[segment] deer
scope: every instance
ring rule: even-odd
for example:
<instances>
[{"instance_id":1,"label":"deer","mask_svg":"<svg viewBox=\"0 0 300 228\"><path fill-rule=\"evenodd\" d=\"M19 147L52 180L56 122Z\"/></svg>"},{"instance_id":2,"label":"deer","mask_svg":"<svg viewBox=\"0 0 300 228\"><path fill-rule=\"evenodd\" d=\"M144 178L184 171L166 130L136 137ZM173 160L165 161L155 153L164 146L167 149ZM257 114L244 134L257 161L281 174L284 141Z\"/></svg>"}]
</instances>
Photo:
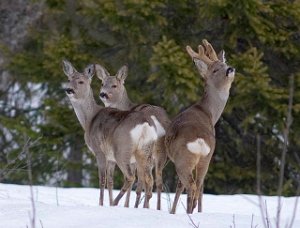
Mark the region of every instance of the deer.
<instances>
[{"instance_id":1,"label":"deer","mask_svg":"<svg viewBox=\"0 0 300 228\"><path fill-rule=\"evenodd\" d=\"M176 207L180 196L184 189L186 189L187 195L187 203L186 212L191 215L198 201L198 212L202 212L202 200L204 179L208 170L211 159L214 152L216 142L215 129L215 125L219 119L224 109L229 96L231 85L234 80L235 73L235 69L226 64L225 56L225 52L221 51L219 55L217 55L211 44L207 40L203 40L203 45L198 45L198 53L194 51L190 46L186 46L186 50L192 59L199 73L205 81L204 94L199 101L175 116L170 125L166 133L165 140L166 150L169 158L175 165L176 172L178 176L178 181L174 201L170 213L174 214L176 211Z\"/></svg>"},{"instance_id":2,"label":"deer","mask_svg":"<svg viewBox=\"0 0 300 228\"><path fill-rule=\"evenodd\" d=\"M165 151L164 138L166 130L170 124L170 120L165 110L161 107L156 106L147 104L139 104L134 103L129 99L125 85L125 81L128 75L128 67L125 65L120 68L115 75L111 75L104 67L99 64L95 64L95 68L97 77L102 81L102 85L100 91L99 96L105 107L109 107L116 108L120 110L129 110L141 112L145 117L153 119L153 120L158 130L158 139L156 142L154 151L155 169L155 176L157 196L157 210L161 210L161 194L163 186L162 171L167 160L167 155ZM137 196L136 199L135 206L137 209L141 196L141 186L138 182L136 192Z\"/></svg>"},{"instance_id":3,"label":"deer","mask_svg":"<svg viewBox=\"0 0 300 228\"><path fill-rule=\"evenodd\" d=\"M154 121L150 118L145 117L141 113L134 111L123 111L112 108L106 108L97 104L94 98L91 86L92 78L95 72L95 66L92 64L87 66L82 73L78 72L69 61L63 59L63 70L68 79L65 91L70 101L78 119L84 131L84 138L85 142L96 158L98 169L100 193L99 204L103 206L104 191L107 171L108 186L110 202L110 205L117 205L127 190L131 189L135 179L135 164L137 168L138 178L141 182L145 190L145 195L144 208L149 208L149 201L152 196L153 180L152 174L153 160L152 153L154 144L158 137ZM117 164L124 176L124 183L119 193L113 201L112 197L113 173L115 164Z\"/></svg>"}]
</instances>

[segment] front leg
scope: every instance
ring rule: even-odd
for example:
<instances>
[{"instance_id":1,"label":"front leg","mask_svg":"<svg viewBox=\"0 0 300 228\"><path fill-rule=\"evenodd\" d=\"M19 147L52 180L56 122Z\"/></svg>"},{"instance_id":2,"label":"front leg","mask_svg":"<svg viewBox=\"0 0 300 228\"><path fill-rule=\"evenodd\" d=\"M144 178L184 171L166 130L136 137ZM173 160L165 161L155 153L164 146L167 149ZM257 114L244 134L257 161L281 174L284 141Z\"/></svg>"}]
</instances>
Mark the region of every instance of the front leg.
<instances>
[{"instance_id":1,"label":"front leg","mask_svg":"<svg viewBox=\"0 0 300 228\"><path fill-rule=\"evenodd\" d=\"M104 198L104 191L106 180L106 159L103 153L102 152L98 152L96 155L97 164L98 168L99 186L100 190L99 205L102 206L103 206Z\"/></svg>"}]
</instances>

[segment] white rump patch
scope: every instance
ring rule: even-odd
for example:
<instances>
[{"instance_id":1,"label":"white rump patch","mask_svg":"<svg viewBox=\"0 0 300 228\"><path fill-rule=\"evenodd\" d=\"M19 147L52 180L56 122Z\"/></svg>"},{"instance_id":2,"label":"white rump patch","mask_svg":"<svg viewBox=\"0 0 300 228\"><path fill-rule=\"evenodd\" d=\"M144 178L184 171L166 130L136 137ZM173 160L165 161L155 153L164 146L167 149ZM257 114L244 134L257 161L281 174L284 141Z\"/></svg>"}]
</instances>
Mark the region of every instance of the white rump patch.
<instances>
[{"instance_id":1,"label":"white rump patch","mask_svg":"<svg viewBox=\"0 0 300 228\"><path fill-rule=\"evenodd\" d=\"M187 143L187 149L191 152L197 154L199 154L203 156L207 156L210 152L210 148L203 138L197 138L195 141Z\"/></svg>"},{"instance_id":2,"label":"white rump patch","mask_svg":"<svg viewBox=\"0 0 300 228\"><path fill-rule=\"evenodd\" d=\"M164 136L166 132L162 125L160 123L155 116L151 115L152 120L153 120L156 127L156 131L159 138L160 137Z\"/></svg>"},{"instance_id":3,"label":"white rump patch","mask_svg":"<svg viewBox=\"0 0 300 228\"><path fill-rule=\"evenodd\" d=\"M130 132L130 134L134 143L138 146L141 146L147 144L152 141L156 141L158 137L156 131L154 127L149 125L149 123L145 122L146 123L136 125Z\"/></svg>"}]
</instances>

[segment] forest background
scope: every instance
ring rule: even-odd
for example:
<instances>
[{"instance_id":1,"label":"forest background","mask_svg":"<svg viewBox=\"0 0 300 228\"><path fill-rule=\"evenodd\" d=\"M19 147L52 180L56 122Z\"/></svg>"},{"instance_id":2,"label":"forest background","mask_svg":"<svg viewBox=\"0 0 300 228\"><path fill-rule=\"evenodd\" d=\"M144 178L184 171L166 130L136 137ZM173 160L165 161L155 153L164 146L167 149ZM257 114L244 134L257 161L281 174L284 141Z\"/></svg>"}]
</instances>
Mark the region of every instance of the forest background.
<instances>
[{"instance_id":1,"label":"forest background","mask_svg":"<svg viewBox=\"0 0 300 228\"><path fill-rule=\"evenodd\" d=\"M139 103L149 103L164 107L171 117L200 98L203 91L203 83L185 49L186 44L196 48L203 38L208 39L217 51L225 50L228 63L236 68L236 76L226 108L216 127L217 146L205 181L205 192L217 194L256 193L257 172L257 151L261 150L261 189L264 194L276 194L278 183L282 152L284 148L285 134L289 130L285 165L283 195L295 195L300 177L300 120L300 0L235 0L87 0L83 1L69 0L1 0L0 6L0 182L9 183L28 184L27 161L23 148L29 138L38 142L29 149L31 153L33 184L67 187L74 186L98 187L98 177L95 159L84 143L83 131L64 91L62 84L68 80L63 74L61 61L68 58L80 72L89 63L98 63L107 68L113 76L122 65L127 64L129 68L129 74L125 85L132 101ZM176 185L176 173L170 161L164 169L165 192L174 192ZM101 104L98 96L101 83L95 76L92 84L96 100ZM293 101L291 112L294 121L289 126L287 119L289 101ZM122 174L118 171L115 176L115 188L120 188L122 181Z\"/></svg>"}]
</instances>

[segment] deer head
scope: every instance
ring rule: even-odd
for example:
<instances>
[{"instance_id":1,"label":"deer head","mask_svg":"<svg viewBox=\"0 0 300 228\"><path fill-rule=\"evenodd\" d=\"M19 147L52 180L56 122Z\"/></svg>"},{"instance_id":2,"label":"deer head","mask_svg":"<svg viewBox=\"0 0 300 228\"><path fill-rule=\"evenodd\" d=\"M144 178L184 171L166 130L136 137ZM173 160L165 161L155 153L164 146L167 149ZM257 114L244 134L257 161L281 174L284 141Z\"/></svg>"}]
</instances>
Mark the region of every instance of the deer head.
<instances>
[{"instance_id":1,"label":"deer head","mask_svg":"<svg viewBox=\"0 0 300 228\"><path fill-rule=\"evenodd\" d=\"M92 64L88 65L85 69L83 73L79 73L72 65L69 61L65 60L63 60L63 70L65 74L68 78L68 82L66 86L65 91L70 100L74 101L79 100L83 100L88 96L90 95L91 89L91 85L90 87L92 77L93 77L95 71L94 69L94 65Z\"/></svg>"},{"instance_id":2,"label":"deer head","mask_svg":"<svg viewBox=\"0 0 300 228\"><path fill-rule=\"evenodd\" d=\"M211 44L206 40L202 40L203 45L198 45L198 53L192 50L191 46L187 46L186 49L188 53L192 58L200 74L204 79L207 85L212 86L219 90L230 88L232 81L233 83L235 73L235 69L231 67L226 64L225 53L226 52L222 51L217 55Z\"/></svg>"},{"instance_id":3,"label":"deer head","mask_svg":"<svg viewBox=\"0 0 300 228\"><path fill-rule=\"evenodd\" d=\"M126 91L124 85L125 80L128 74L128 67L125 65L120 68L115 76L110 76L110 75L106 69L102 66L98 64L95 64L95 68L97 77L102 81L102 86L100 90L100 98L105 105L107 107L111 107L115 104L119 102L123 98Z\"/></svg>"}]
</instances>

